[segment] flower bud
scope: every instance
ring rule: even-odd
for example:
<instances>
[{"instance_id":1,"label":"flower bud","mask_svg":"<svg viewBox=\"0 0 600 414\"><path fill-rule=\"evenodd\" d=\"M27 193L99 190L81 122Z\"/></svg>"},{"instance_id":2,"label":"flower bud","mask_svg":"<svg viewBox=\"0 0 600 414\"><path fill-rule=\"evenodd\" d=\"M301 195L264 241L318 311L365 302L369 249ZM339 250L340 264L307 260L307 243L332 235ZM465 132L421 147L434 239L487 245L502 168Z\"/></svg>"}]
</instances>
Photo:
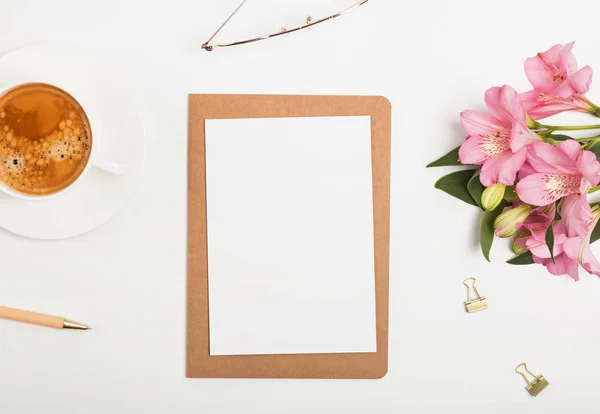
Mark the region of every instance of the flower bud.
<instances>
[{"instance_id":1,"label":"flower bud","mask_svg":"<svg viewBox=\"0 0 600 414\"><path fill-rule=\"evenodd\" d=\"M496 236L503 238L512 236L517 232L516 225L526 220L530 213L532 206L528 204L523 204L505 211L496 218L494 222L494 227Z\"/></svg>"},{"instance_id":2,"label":"flower bud","mask_svg":"<svg viewBox=\"0 0 600 414\"><path fill-rule=\"evenodd\" d=\"M503 198L505 193L506 186L502 184L497 183L490 186L486 188L483 192L481 197L481 201L482 205L485 210L493 210L499 205Z\"/></svg>"},{"instance_id":3,"label":"flower bud","mask_svg":"<svg viewBox=\"0 0 600 414\"><path fill-rule=\"evenodd\" d=\"M600 215L600 203L594 203L590 205L593 215L594 213L595 218L598 218Z\"/></svg>"},{"instance_id":4,"label":"flower bud","mask_svg":"<svg viewBox=\"0 0 600 414\"><path fill-rule=\"evenodd\" d=\"M531 234L526 230L522 229L517 232L513 241L512 246L512 251L517 255L521 255L527 252L529 250L527 249L522 247L518 244L517 243L517 239L529 236Z\"/></svg>"},{"instance_id":5,"label":"flower bud","mask_svg":"<svg viewBox=\"0 0 600 414\"><path fill-rule=\"evenodd\" d=\"M530 116L527 112L526 117L526 124L527 128L534 129L536 129L540 127L540 124L538 123L530 117Z\"/></svg>"}]
</instances>

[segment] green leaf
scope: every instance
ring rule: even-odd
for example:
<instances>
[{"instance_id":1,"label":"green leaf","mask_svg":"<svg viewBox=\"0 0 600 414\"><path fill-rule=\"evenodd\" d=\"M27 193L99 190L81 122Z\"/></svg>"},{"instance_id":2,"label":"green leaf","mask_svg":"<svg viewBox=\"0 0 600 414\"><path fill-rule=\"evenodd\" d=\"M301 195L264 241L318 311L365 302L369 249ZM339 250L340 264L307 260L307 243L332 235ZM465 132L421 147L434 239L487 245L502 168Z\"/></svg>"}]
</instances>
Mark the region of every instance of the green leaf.
<instances>
[{"instance_id":1,"label":"green leaf","mask_svg":"<svg viewBox=\"0 0 600 414\"><path fill-rule=\"evenodd\" d=\"M507 186L505 190L504 197L505 200L510 201L519 200L519 198L515 191L514 186Z\"/></svg>"},{"instance_id":2,"label":"green leaf","mask_svg":"<svg viewBox=\"0 0 600 414\"><path fill-rule=\"evenodd\" d=\"M561 134L552 134L548 136L548 137L556 141L562 142L573 138L569 136Z\"/></svg>"},{"instance_id":3,"label":"green leaf","mask_svg":"<svg viewBox=\"0 0 600 414\"><path fill-rule=\"evenodd\" d=\"M487 261L490 261L489 256L490 251L493 243L494 237L494 222L496 218L502 211L507 204L504 200L493 210L489 211L485 211L482 218L480 228L480 244L482 252Z\"/></svg>"},{"instance_id":4,"label":"green leaf","mask_svg":"<svg viewBox=\"0 0 600 414\"><path fill-rule=\"evenodd\" d=\"M475 171L474 169L468 169L455 172L442 177L436 182L435 187L465 202L474 206L478 206L469 192L467 186Z\"/></svg>"},{"instance_id":5,"label":"green leaf","mask_svg":"<svg viewBox=\"0 0 600 414\"><path fill-rule=\"evenodd\" d=\"M483 208L481 201L482 195L485 188L481 183L479 178L480 170L476 170L471 178L467 184L467 188L470 194L479 207Z\"/></svg>"},{"instance_id":6,"label":"green leaf","mask_svg":"<svg viewBox=\"0 0 600 414\"><path fill-rule=\"evenodd\" d=\"M427 168L433 167L446 166L453 166L464 165L460 163L458 153L460 146L455 148L440 158L434 161L427 165Z\"/></svg>"},{"instance_id":7,"label":"green leaf","mask_svg":"<svg viewBox=\"0 0 600 414\"><path fill-rule=\"evenodd\" d=\"M521 255L517 256L512 259L508 260L507 263L514 265L527 265L532 264L534 263L531 252L528 252Z\"/></svg>"},{"instance_id":8,"label":"green leaf","mask_svg":"<svg viewBox=\"0 0 600 414\"><path fill-rule=\"evenodd\" d=\"M555 209L555 218L553 219L557 220L561 218L561 213L563 202L564 199L560 199L560 200L556 202Z\"/></svg>"},{"instance_id":9,"label":"green leaf","mask_svg":"<svg viewBox=\"0 0 600 414\"><path fill-rule=\"evenodd\" d=\"M590 243L592 243L600 239L600 220L595 226L592 232L590 240Z\"/></svg>"},{"instance_id":10,"label":"green leaf","mask_svg":"<svg viewBox=\"0 0 600 414\"><path fill-rule=\"evenodd\" d=\"M600 159L600 146L598 142L596 142L592 147L588 148L587 149L587 150L592 152L596 155L597 159Z\"/></svg>"},{"instance_id":11,"label":"green leaf","mask_svg":"<svg viewBox=\"0 0 600 414\"><path fill-rule=\"evenodd\" d=\"M551 224L547 230L545 236L545 240L550 252L551 258L553 262L554 263L555 263L553 251L554 244L554 240L553 225L551 222Z\"/></svg>"}]
</instances>

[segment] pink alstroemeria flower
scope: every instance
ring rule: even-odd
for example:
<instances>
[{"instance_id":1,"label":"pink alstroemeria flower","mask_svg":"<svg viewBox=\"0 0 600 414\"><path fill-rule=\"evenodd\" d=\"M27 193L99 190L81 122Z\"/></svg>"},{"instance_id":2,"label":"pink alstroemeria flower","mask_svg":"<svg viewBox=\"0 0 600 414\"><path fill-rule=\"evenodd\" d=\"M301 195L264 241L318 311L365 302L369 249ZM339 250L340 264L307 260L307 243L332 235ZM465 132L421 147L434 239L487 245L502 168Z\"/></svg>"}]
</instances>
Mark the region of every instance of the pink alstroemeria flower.
<instances>
[{"instance_id":1,"label":"pink alstroemeria flower","mask_svg":"<svg viewBox=\"0 0 600 414\"><path fill-rule=\"evenodd\" d=\"M480 176L481 183L487 187L497 183L508 185L513 185L518 171L526 160L527 147L530 143L541 141L541 137L529 129L527 125L527 114L519 98L518 93L511 87L507 85L501 87L493 87L485 92L485 101L491 115L473 110L466 110L461 113L461 122L463 127L469 135L459 150L459 159L462 164L469 164L482 165Z\"/></svg>"},{"instance_id":2,"label":"pink alstroemeria flower","mask_svg":"<svg viewBox=\"0 0 600 414\"><path fill-rule=\"evenodd\" d=\"M563 244L567 237L565 233L564 223L560 221L554 223L553 227L553 231L555 239L554 250L554 261L550 256L548 246L544 243L538 248L536 253L532 252L533 262L544 265L551 274L559 276L564 275L568 275L576 281L579 281L578 267L579 269L579 262L569 257L564 251Z\"/></svg>"},{"instance_id":3,"label":"pink alstroemeria flower","mask_svg":"<svg viewBox=\"0 0 600 414\"><path fill-rule=\"evenodd\" d=\"M533 119L537 120L565 111L573 110L594 113L599 109L582 95L589 91L593 72L590 66L585 66L577 71L577 60L572 52L574 41L565 45L558 44L546 51L526 60L525 65L525 73L534 89L520 95L526 110Z\"/></svg>"},{"instance_id":4,"label":"pink alstroemeria flower","mask_svg":"<svg viewBox=\"0 0 600 414\"><path fill-rule=\"evenodd\" d=\"M575 280L579 281L578 269L580 264L588 273L600 276L600 264L591 252L590 239L592 232L600 217L599 211L593 212L585 197L581 197L574 195L569 195L562 201L561 212L562 219L554 223L553 227L554 239L554 261L550 256L549 249L545 242L545 234L554 216L555 205L534 209L528 219L519 226L531 233L527 236L514 240L519 246L530 250L534 261L545 266L550 273L556 275L563 275L567 274ZM544 211L540 209L552 209Z\"/></svg>"},{"instance_id":5,"label":"pink alstroemeria flower","mask_svg":"<svg viewBox=\"0 0 600 414\"><path fill-rule=\"evenodd\" d=\"M570 194L579 195L585 195L592 186L598 185L600 178L600 165L594 153L583 150L578 142L574 140L567 140L556 146L542 142L535 143L530 146L527 157L527 164L536 172L521 179L516 186L515 191L523 202L537 206L549 205Z\"/></svg>"},{"instance_id":6,"label":"pink alstroemeria flower","mask_svg":"<svg viewBox=\"0 0 600 414\"><path fill-rule=\"evenodd\" d=\"M514 240L521 247L527 249L535 255L539 257L550 257L548 246L546 244L545 237L547 230L555 217L556 211L556 204L536 208L531 210L530 214L524 222L517 224L517 229L526 231L529 235L524 237L519 237ZM557 251L557 247L561 245L563 239L555 240L554 254L559 254L563 251Z\"/></svg>"},{"instance_id":7,"label":"pink alstroemeria flower","mask_svg":"<svg viewBox=\"0 0 600 414\"><path fill-rule=\"evenodd\" d=\"M518 230L523 230L528 234L527 236L515 238L515 243L520 247L531 251L534 262L545 265L549 272L556 275L562 275L566 273L565 268L568 268L571 273L577 274L578 262L572 263L567 256L563 257L563 244L566 239L564 225L559 222L555 223L553 227L554 237L554 244L553 253L556 260L552 261L549 249L546 243L545 238L547 230L553 222L556 212L556 204L550 204L550 205L533 209L530 215L524 222L517 225Z\"/></svg>"}]
</instances>

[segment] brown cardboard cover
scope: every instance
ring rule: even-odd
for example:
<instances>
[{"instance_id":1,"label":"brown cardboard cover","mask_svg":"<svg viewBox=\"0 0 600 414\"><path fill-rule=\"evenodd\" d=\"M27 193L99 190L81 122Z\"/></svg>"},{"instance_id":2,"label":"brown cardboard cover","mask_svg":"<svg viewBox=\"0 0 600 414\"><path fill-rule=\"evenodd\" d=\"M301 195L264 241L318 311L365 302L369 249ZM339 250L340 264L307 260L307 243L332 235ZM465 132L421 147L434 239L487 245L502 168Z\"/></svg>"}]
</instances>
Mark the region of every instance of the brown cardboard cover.
<instances>
[{"instance_id":1,"label":"brown cardboard cover","mask_svg":"<svg viewBox=\"0 0 600 414\"><path fill-rule=\"evenodd\" d=\"M363 379L383 377L387 373L388 357L389 250L391 107L387 98L374 96L291 96L254 95L189 95L188 247L187 376L191 378L352 378ZM376 306L377 352L371 353L211 356L209 352L207 233L205 150L205 119L247 118L312 117L318 116L371 116L373 205L374 213L374 250Z\"/></svg>"}]
</instances>

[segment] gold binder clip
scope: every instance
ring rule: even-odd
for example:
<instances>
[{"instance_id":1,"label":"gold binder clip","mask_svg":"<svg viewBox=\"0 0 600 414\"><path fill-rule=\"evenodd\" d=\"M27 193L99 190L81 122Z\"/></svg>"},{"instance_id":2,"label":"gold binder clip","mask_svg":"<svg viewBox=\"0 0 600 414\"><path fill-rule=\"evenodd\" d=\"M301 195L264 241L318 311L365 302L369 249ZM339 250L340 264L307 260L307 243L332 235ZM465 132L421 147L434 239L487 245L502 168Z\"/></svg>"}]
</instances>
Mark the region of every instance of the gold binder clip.
<instances>
[{"instance_id":1,"label":"gold binder clip","mask_svg":"<svg viewBox=\"0 0 600 414\"><path fill-rule=\"evenodd\" d=\"M523 377L527 383L526 389L531 396L535 397L541 393L550 383L541 375L535 375L527 369L526 363L520 363L514 370ZM518 369L523 367L524 371L530 375L534 379L530 382L525 374Z\"/></svg>"},{"instance_id":2,"label":"gold binder clip","mask_svg":"<svg viewBox=\"0 0 600 414\"><path fill-rule=\"evenodd\" d=\"M468 300L465 304L466 311L469 313L478 312L476 311L484 310L488 308L487 303L485 297L480 296L475 286L476 279L471 277L464 280L463 283L467 288L468 294ZM467 285L467 281L472 281L471 286ZM471 294L474 293L475 297Z\"/></svg>"}]
</instances>

